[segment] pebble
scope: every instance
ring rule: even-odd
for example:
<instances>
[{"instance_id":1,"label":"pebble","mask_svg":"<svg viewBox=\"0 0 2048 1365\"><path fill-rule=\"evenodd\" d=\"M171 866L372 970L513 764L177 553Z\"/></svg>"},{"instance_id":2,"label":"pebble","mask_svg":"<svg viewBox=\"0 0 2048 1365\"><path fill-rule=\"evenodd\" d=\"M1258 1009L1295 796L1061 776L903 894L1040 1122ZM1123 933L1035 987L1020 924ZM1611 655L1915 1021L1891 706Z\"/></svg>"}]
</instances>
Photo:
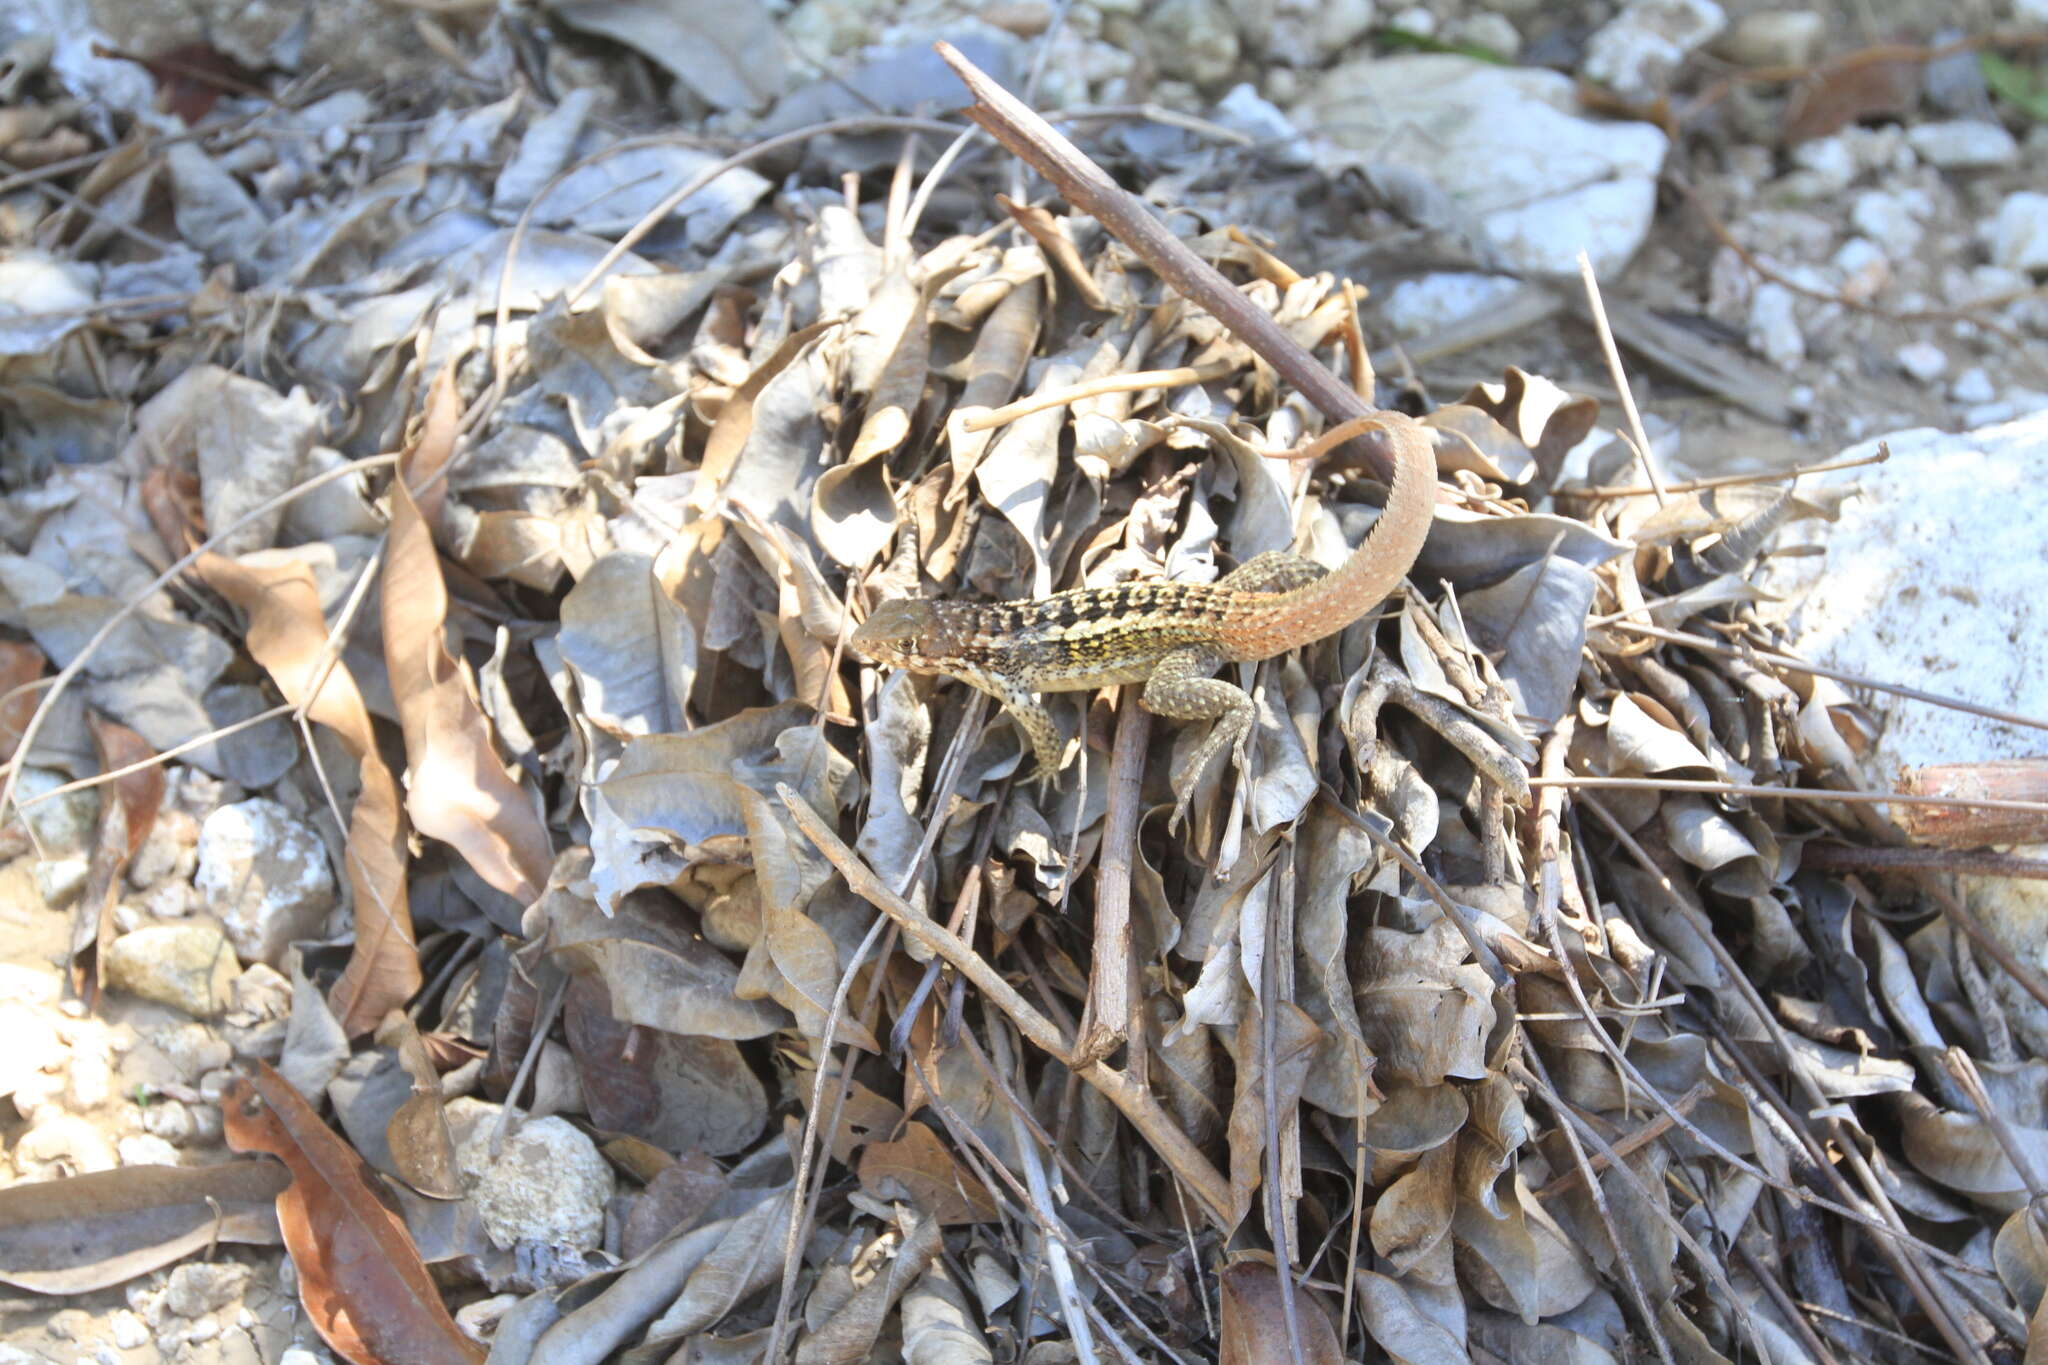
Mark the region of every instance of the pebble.
<instances>
[{"instance_id":1,"label":"pebble","mask_svg":"<svg viewBox=\"0 0 2048 1365\"><path fill-rule=\"evenodd\" d=\"M1852 303L1871 302L1885 288L1892 278L1891 262L1880 247L1866 237L1850 237L1830 258L1830 263L1841 275L1840 294Z\"/></svg>"},{"instance_id":2,"label":"pebble","mask_svg":"<svg viewBox=\"0 0 2048 1365\"><path fill-rule=\"evenodd\" d=\"M206 1026L195 1022L180 1022L159 1027L148 1032L147 1039L173 1067L179 1080L194 1085L203 1074L227 1066L232 1059L232 1049Z\"/></svg>"},{"instance_id":3,"label":"pebble","mask_svg":"<svg viewBox=\"0 0 2048 1365\"><path fill-rule=\"evenodd\" d=\"M1309 36L1319 65L1328 60L1342 57L1370 31L1377 17L1376 0L1326 0L1314 7Z\"/></svg>"},{"instance_id":4,"label":"pebble","mask_svg":"<svg viewBox=\"0 0 2048 1365\"><path fill-rule=\"evenodd\" d=\"M1929 342L1921 341L1907 344L1899 348L1895 355L1898 365L1909 376L1922 382L1930 382L1940 377L1946 370L1948 362L1946 353L1940 347Z\"/></svg>"},{"instance_id":5,"label":"pebble","mask_svg":"<svg viewBox=\"0 0 2048 1365\"><path fill-rule=\"evenodd\" d=\"M1473 46L1510 60L1519 55L1523 42L1521 33L1507 16L1493 12L1481 12L1455 20L1446 26L1445 37L1448 42Z\"/></svg>"},{"instance_id":6,"label":"pebble","mask_svg":"<svg viewBox=\"0 0 2048 1365\"><path fill-rule=\"evenodd\" d=\"M2018 157L2018 142L2002 125L1988 120L1960 119L1922 123L1907 130L1907 140L1922 161L1946 170L1991 168L2012 165Z\"/></svg>"},{"instance_id":7,"label":"pebble","mask_svg":"<svg viewBox=\"0 0 2048 1365\"><path fill-rule=\"evenodd\" d=\"M1254 139L1259 145L1259 155L1272 158L1278 164L1301 167L1313 164L1313 147L1283 112L1248 83L1240 83L1229 91L1216 105L1214 116L1220 124Z\"/></svg>"},{"instance_id":8,"label":"pebble","mask_svg":"<svg viewBox=\"0 0 2048 1365\"><path fill-rule=\"evenodd\" d=\"M1388 21L1388 27L1407 34L1422 37L1433 37L1437 31L1438 21L1434 12L1428 5L1411 5L1394 14Z\"/></svg>"},{"instance_id":9,"label":"pebble","mask_svg":"<svg viewBox=\"0 0 2048 1365\"><path fill-rule=\"evenodd\" d=\"M40 860L35 865L33 879L42 901L51 909L63 909L82 891L89 876L89 865L87 859L80 857L69 858L53 857Z\"/></svg>"},{"instance_id":10,"label":"pebble","mask_svg":"<svg viewBox=\"0 0 2048 1365\"><path fill-rule=\"evenodd\" d=\"M185 1318L197 1318L224 1308L240 1300L252 1276L251 1266L239 1262L199 1263L188 1262L171 1269L166 1285L165 1306L173 1313Z\"/></svg>"},{"instance_id":11,"label":"pebble","mask_svg":"<svg viewBox=\"0 0 2048 1365\"><path fill-rule=\"evenodd\" d=\"M1757 284L1753 295L1747 328L1747 340L1750 348L1774 364L1789 368L1803 362L1806 352L1805 339L1795 316L1796 295L1782 285L1769 281Z\"/></svg>"},{"instance_id":12,"label":"pebble","mask_svg":"<svg viewBox=\"0 0 2048 1365\"><path fill-rule=\"evenodd\" d=\"M1980 405L1990 402L1996 395L1996 390L1985 369L1980 366L1971 366L1956 376L1949 387L1949 395L1955 402L1971 405Z\"/></svg>"},{"instance_id":13,"label":"pebble","mask_svg":"<svg viewBox=\"0 0 2048 1365\"><path fill-rule=\"evenodd\" d=\"M1163 73L1203 86L1215 86L1234 74L1241 53L1236 23L1226 8L1215 0L1167 0L1153 8L1145 23L1160 40L1154 50Z\"/></svg>"},{"instance_id":14,"label":"pebble","mask_svg":"<svg viewBox=\"0 0 2048 1365\"><path fill-rule=\"evenodd\" d=\"M2007 196L2001 205L1994 224L1992 257L1997 265L2019 270L2048 270L2048 194L2031 191L2017 191Z\"/></svg>"},{"instance_id":15,"label":"pebble","mask_svg":"<svg viewBox=\"0 0 2048 1365\"><path fill-rule=\"evenodd\" d=\"M12 1153L16 1169L22 1180L49 1179L114 1169L119 1163L117 1151L98 1125L82 1117L64 1112L49 1112L39 1116L17 1142Z\"/></svg>"},{"instance_id":16,"label":"pebble","mask_svg":"<svg viewBox=\"0 0 2048 1365\"><path fill-rule=\"evenodd\" d=\"M116 1146L121 1166L173 1166L181 1164L181 1158L177 1148L164 1139L153 1134L132 1134L119 1139Z\"/></svg>"},{"instance_id":17,"label":"pebble","mask_svg":"<svg viewBox=\"0 0 2048 1365\"><path fill-rule=\"evenodd\" d=\"M210 912L221 920L238 955L247 961L277 965L292 940L319 936L336 898L336 884L318 833L277 802L256 798L220 807L206 817L200 828L196 849L197 871L195 882Z\"/></svg>"},{"instance_id":18,"label":"pebble","mask_svg":"<svg viewBox=\"0 0 2048 1365\"><path fill-rule=\"evenodd\" d=\"M1826 33L1827 21L1822 14L1809 10L1767 10L1744 15L1718 45L1719 54L1745 67L1810 64L1818 52Z\"/></svg>"},{"instance_id":19,"label":"pebble","mask_svg":"<svg viewBox=\"0 0 2048 1365\"><path fill-rule=\"evenodd\" d=\"M1652 100L1666 91L1671 76L1689 53L1716 35L1726 26L1726 13L1712 0L1635 0L1590 37L1580 73L1631 100Z\"/></svg>"},{"instance_id":20,"label":"pebble","mask_svg":"<svg viewBox=\"0 0 2048 1365\"><path fill-rule=\"evenodd\" d=\"M108 986L149 1000L179 1008L197 1017L210 1017L228 1009L240 967L225 935L214 925L199 923L148 926L116 938L109 948L103 965Z\"/></svg>"},{"instance_id":21,"label":"pebble","mask_svg":"<svg viewBox=\"0 0 2048 1365\"><path fill-rule=\"evenodd\" d=\"M1926 192L1916 188L1895 190L1870 189L1857 194L1851 204L1850 221L1857 230L1880 246L1892 260L1903 260L1912 256L1921 244L1925 222L1933 213L1933 205Z\"/></svg>"},{"instance_id":22,"label":"pebble","mask_svg":"<svg viewBox=\"0 0 2048 1365\"><path fill-rule=\"evenodd\" d=\"M59 856L88 853L94 841L99 809L98 788L85 788L40 801L33 799L71 781L67 774L48 768L24 767L17 784L24 815L45 854Z\"/></svg>"},{"instance_id":23,"label":"pebble","mask_svg":"<svg viewBox=\"0 0 2048 1365\"><path fill-rule=\"evenodd\" d=\"M114 1345L121 1350L135 1350L151 1341L151 1330L135 1312L125 1309L116 1310L109 1318L109 1330Z\"/></svg>"},{"instance_id":24,"label":"pebble","mask_svg":"<svg viewBox=\"0 0 2048 1365\"><path fill-rule=\"evenodd\" d=\"M130 886L138 891L147 891L172 878L190 879L196 867L200 823L188 812L174 808L160 811L141 847L131 861L126 874Z\"/></svg>"},{"instance_id":25,"label":"pebble","mask_svg":"<svg viewBox=\"0 0 2048 1365\"><path fill-rule=\"evenodd\" d=\"M1419 337L1507 302L1526 286L1511 276L1446 271L1398 282L1389 291L1381 309L1389 324L1404 337Z\"/></svg>"},{"instance_id":26,"label":"pebble","mask_svg":"<svg viewBox=\"0 0 2048 1365\"><path fill-rule=\"evenodd\" d=\"M0 1096L16 1096L16 1106L26 1116L61 1092L68 1048L58 1029L59 1016L52 1010L13 1000L0 1002L0 1038L7 1040L4 1049L0 1049Z\"/></svg>"},{"instance_id":27,"label":"pebble","mask_svg":"<svg viewBox=\"0 0 2048 1365\"><path fill-rule=\"evenodd\" d=\"M592 1140L567 1121L553 1116L525 1121L510 1134L495 1160L488 1151L497 1106L464 1097L449 1103L448 1118L452 1130L469 1129L457 1147L457 1164L488 1236L503 1250L525 1242L593 1250L602 1242L605 1206L615 1190L614 1176Z\"/></svg>"}]
</instances>

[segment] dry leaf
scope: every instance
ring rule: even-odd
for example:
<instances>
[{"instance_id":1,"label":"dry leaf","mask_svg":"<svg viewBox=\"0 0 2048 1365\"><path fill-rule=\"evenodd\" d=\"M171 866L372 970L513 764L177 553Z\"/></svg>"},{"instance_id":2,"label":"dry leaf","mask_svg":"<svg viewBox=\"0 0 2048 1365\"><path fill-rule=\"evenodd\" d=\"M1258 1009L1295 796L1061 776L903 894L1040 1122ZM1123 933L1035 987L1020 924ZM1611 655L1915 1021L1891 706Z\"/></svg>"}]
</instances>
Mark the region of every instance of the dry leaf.
<instances>
[{"instance_id":1,"label":"dry leaf","mask_svg":"<svg viewBox=\"0 0 2048 1365\"><path fill-rule=\"evenodd\" d=\"M392 490L390 543L383 575L383 634L391 686L405 734L407 761L407 811L419 831L453 845L485 882L525 905L538 898L553 860L552 844L529 798L498 757L466 667L446 647L447 594L428 519L444 487L437 477L453 454L461 408L450 373L444 373L431 391L421 437L402 460ZM409 484L432 489L415 503Z\"/></svg>"},{"instance_id":2,"label":"dry leaf","mask_svg":"<svg viewBox=\"0 0 2048 1365\"><path fill-rule=\"evenodd\" d=\"M63 1295L85 1293L115 1285L178 1260L217 1241L274 1245L281 1239L273 1204L290 1177L281 1167L263 1161L233 1161L201 1167L128 1166L51 1181L22 1183L0 1190L0 1281L40 1294Z\"/></svg>"},{"instance_id":3,"label":"dry leaf","mask_svg":"<svg viewBox=\"0 0 2048 1365\"><path fill-rule=\"evenodd\" d=\"M301 1300L313 1324L331 1348L355 1365L481 1365L487 1352L457 1329L401 1218L380 1200L375 1174L272 1069L258 1060L253 1079L234 1083L222 1098L228 1143L237 1151L265 1151L282 1159L294 1180L277 1198L278 1221L298 1272Z\"/></svg>"},{"instance_id":4,"label":"dry leaf","mask_svg":"<svg viewBox=\"0 0 2048 1365\"><path fill-rule=\"evenodd\" d=\"M993 1194L955 1160L941 1139L925 1124L913 1122L904 1127L902 1139L869 1143L861 1152L859 1171L862 1186L878 1198L909 1203L942 1225L996 1221L999 1212Z\"/></svg>"}]
</instances>

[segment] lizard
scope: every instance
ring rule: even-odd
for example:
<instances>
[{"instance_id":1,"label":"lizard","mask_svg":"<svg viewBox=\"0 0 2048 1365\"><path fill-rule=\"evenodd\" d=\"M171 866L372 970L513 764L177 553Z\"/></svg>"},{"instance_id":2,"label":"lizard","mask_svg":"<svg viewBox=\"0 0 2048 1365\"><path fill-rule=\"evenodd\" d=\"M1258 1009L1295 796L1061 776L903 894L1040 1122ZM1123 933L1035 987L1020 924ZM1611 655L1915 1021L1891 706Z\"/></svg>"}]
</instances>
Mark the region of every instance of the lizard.
<instances>
[{"instance_id":1,"label":"lizard","mask_svg":"<svg viewBox=\"0 0 2048 1365\"><path fill-rule=\"evenodd\" d=\"M878 603L849 639L853 649L879 664L957 678L999 700L1029 739L1041 781L1057 772L1061 747L1059 731L1037 694L1142 683L1141 706L1169 719L1215 721L1190 763L1168 829L1181 824L1197 777L1216 754L1236 744L1253 722L1254 706L1245 690L1212 676L1225 663L1262 660L1325 637L1359 619L1399 586L1420 551L1432 520L1436 497L1436 467L1431 436L1424 425L1398 412L1379 411L1339 424L1303 453L1310 457L1365 430L1379 430L1390 440L1394 474L1383 513L1363 541L1335 571L1285 551L1262 553L1211 584L1142 580L990 604L902 597Z\"/></svg>"}]
</instances>

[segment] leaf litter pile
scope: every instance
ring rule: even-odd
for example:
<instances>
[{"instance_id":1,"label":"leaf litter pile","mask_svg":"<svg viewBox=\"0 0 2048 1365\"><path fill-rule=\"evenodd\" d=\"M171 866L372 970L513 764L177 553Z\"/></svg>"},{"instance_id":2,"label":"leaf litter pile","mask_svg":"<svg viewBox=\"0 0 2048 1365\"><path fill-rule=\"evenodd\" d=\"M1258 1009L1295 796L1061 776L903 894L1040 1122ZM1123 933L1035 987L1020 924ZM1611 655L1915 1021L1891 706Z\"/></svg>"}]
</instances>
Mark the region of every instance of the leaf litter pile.
<instances>
[{"instance_id":1,"label":"leaf litter pile","mask_svg":"<svg viewBox=\"0 0 2048 1365\"><path fill-rule=\"evenodd\" d=\"M324 829L350 931L281 953L289 1027L246 1032L222 1110L234 1160L193 1172L144 1165L0 1192L0 1279L44 1295L113 1286L224 1239L286 1246L307 1322L348 1361L1282 1361L2019 1359L2047 1277L2048 1073L2003 1022L2002 991L2048 999L2035 970L1989 941L1907 833L1982 844L1982 828L1886 824L1856 775L1873 718L1841 688L1774 650L1747 576L1777 526L1829 508L1783 490L1630 488L1642 466L1619 440L1566 480L1597 406L1518 370L1447 403L1373 382L1351 283L1297 271L1230 227L1173 226L1235 298L1185 296L1155 249L1110 234L1119 196L1082 180L947 236L922 222L944 177L990 204L1006 160L903 155L892 177L768 181L692 150L619 142L578 163L554 114L535 118L492 194L451 171L393 171L345 216L272 222L203 139L171 149L181 246L137 264L154 154L137 142L71 180L95 211L57 219L14 268L30 307L7 322L6 674L14 801L30 765L109 780L72 926L71 982L88 1002L123 982L118 883L165 801L162 759L277 798ZM1134 687L1050 696L1065 766L1038 783L1023 733L961 682L867 667L845 642L877 604L912 595L982 603L1143 579L1208 581L1275 549L1338 564L1379 512L1383 452L1331 440L1347 402L1311 403L1222 316L1246 305L1321 360L1356 413L1379 401L1422 418L1440 474L1431 532L1402 592L1328 639L1224 674L1252 693L1257 719L1234 755L1188 772L1203 729L1148 717ZM436 116L426 135L449 152L509 137L510 104ZM125 303L184 271L195 286L166 331ZM579 1220L531 1207L569 1186L595 1192ZM1014 147L1019 121L982 103L976 115Z\"/></svg>"}]
</instances>

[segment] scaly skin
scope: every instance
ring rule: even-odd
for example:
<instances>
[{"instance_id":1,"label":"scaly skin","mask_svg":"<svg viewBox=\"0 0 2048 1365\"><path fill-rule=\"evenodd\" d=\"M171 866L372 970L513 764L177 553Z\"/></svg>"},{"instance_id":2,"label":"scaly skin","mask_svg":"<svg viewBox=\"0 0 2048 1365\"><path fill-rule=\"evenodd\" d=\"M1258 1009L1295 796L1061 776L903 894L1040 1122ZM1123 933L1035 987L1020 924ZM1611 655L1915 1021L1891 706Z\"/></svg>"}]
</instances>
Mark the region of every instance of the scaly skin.
<instances>
[{"instance_id":1,"label":"scaly skin","mask_svg":"<svg viewBox=\"0 0 2048 1365\"><path fill-rule=\"evenodd\" d=\"M1255 717L1251 699L1241 688L1209 676L1225 663L1265 659L1332 634L1363 616L1399 585L1419 553L1433 517L1436 467L1428 429L1399 413L1380 412L1334 429L1318 446L1369 428L1389 436L1396 470L1383 514L1365 539L1340 568L1327 572L1308 559L1280 552L1260 555L1211 585L1140 581L988 605L906 598L880 604L850 638L853 648L880 664L955 677L997 698L1015 718L1033 746L1041 779L1059 767L1059 731L1035 694L1144 682L1140 702L1149 712L1174 719L1216 721L1194 758L1169 827L1178 827L1197 779L1213 756L1238 742Z\"/></svg>"}]
</instances>

